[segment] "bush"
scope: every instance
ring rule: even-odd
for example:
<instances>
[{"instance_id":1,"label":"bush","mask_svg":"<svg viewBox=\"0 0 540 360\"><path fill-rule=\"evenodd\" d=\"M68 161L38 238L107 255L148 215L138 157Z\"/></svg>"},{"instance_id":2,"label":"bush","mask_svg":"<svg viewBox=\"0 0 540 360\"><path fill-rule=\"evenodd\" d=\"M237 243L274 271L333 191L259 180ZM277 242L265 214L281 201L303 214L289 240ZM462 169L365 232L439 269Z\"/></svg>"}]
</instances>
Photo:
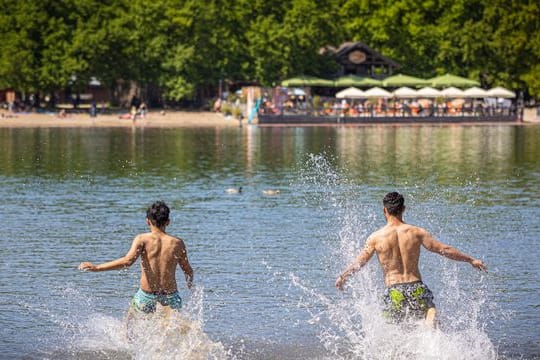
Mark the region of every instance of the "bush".
<instances>
[{"instance_id":1,"label":"bush","mask_svg":"<svg viewBox=\"0 0 540 360\"><path fill-rule=\"evenodd\" d=\"M319 110L321 106L321 97L317 95L315 96L313 96L312 101L313 108L316 110Z\"/></svg>"},{"instance_id":2,"label":"bush","mask_svg":"<svg viewBox=\"0 0 540 360\"><path fill-rule=\"evenodd\" d=\"M238 107L233 107L232 110L232 114L235 118L240 119L242 116L242 110Z\"/></svg>"},{"instance_id":3,"label":"bush","mask_svg":"<svg viewBox=\"0 0 540 360\"><path fill-rule=\"evenodd\" d=\"M221 106L221 111L223 114L227 116L232 114L232 109L230 105L226 102L223 102Z\"/></svg>"}]
</instances>

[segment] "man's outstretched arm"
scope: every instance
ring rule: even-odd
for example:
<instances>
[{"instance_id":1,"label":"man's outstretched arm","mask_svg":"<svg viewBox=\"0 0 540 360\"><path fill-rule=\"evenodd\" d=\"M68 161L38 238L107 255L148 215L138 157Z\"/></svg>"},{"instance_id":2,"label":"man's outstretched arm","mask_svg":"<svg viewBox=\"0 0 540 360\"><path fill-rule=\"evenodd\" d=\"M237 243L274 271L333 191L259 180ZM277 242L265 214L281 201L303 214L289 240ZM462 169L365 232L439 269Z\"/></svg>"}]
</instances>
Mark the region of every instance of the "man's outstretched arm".
<instances>
[{"instance_id":1,"label":"man's outstretched arm","mask_svg":"<svg viewBox=\"0 0 540 360\"><path fill-rule=\"evenodd\" d=\"M366 242L366 244L357 257L343 272L337 279L335 285L339 290L343 290L344 285L350 276L361 269L372 257L375 251L375 244L374 240L370 237Z\"/></svg>"},{"instance_id":2,"label":"man's outstretched arm","mask_svg":"<svg viewBox=\"0 0 540 360\"><path fill-rule=\"evenodd\" d=\"M487 266L480 260L472 257L447 244L441 242L436 240L432 235L425 231L422 237L423 241L422 242L423 246L428 250L439 254L450 259L457 261L467 262L477 269L487 271Z\"/></svg>"},{"instance_id":3,"label":"man's outstretched arm","mask_svg":"<svg viewBox=\"0 0 540 360\"><path fill-rule=\"evenodd\" d=\"M140 254L142 250L143 246L142 242L138 236L133 241L131 247L125 256L115 260L101 264L95 265L89 262L83 262L79 265L78 269L80 270L97 272L102 271L121 269L131 266L136 260Z\"/></svg>"},{"instance_id":4,"label":"man's outstretched arm","mask_svg":"<svg viewBox=\"0 0 540 360\"><path fill-rule=\"evenodd\" d=\"M186 281L186 284L189 289L191 289L193 285L194 276L194 272L189 262L187 254L187 250L182 240L180 240L180 253L178 257L178 263L184 273Z\"/></svg>"}]
</instances>

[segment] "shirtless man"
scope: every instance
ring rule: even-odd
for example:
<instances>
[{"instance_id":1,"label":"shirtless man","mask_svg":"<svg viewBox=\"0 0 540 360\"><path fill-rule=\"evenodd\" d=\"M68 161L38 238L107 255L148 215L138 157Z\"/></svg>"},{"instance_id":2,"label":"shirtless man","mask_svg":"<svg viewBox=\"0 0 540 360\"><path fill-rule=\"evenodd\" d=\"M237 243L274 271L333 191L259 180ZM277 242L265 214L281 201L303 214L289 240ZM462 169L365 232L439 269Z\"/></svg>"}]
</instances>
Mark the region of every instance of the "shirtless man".
<instances>
[{"instance_id":1,"label":"shirtless man","mask_svg":"<svg viewBox=\"0 0 540 360\"><path fill-rule=\"evenodd\" d=\"M182 307L182 300L178 292L175 274L177 264L183 270L188 288L192 287L194 274L188 259L185 244L181 239L169 235L164 231L170 221L169 216L170 210L164 202L158 201L151 205L147 211L146 222L151 232L137 235L133 241L131 247L125 256L115 260L98 265L88 262L84 262L79 265L80 270L95 272L122 269L131 266L141 255L141 271L140 286L131 303L133 309L147 313L154 313L158 302L162 305L178 310Z\"/></svg>"},{"instance_id":2,"label":"shirtless man","mask_svg":"<svg viewBox=\"0 0 540 360\"><path fill-rule=\"evenodd\" d=\"M418 267L421 245L428 250L439 254L453 260L467 262L477 269L487 271L487 267L482 261L465 254L450 246L436 240L425 229L404 223L402 217L405 208L403 196L396 192L390 192L383 198L384 214L388 224L369 236L364 247L353 263L349 265L337 279L335 284L338 289L342 290L348 278L363 267L371 258L376 253L384 274L386 287L384 296L385 312L393 321L399 322L410 316L424 318L427 324L434 328L436 327L436 312L432 293L422 281Z\"/></svg>"}]
</instances>

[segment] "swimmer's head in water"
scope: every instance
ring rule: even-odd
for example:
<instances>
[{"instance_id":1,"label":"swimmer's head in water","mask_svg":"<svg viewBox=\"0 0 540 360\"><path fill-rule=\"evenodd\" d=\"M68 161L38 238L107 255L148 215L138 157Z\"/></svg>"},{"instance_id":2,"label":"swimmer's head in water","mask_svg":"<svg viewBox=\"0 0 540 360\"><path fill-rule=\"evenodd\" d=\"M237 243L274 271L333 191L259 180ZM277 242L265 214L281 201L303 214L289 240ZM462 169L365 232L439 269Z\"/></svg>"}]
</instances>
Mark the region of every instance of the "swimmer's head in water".
<instances>
[{"instance_id":1,"label":"swimmer's head in water","mask_svg":"<svg viewBox=\"0 0 540 360\"><path fill-rule=\"evenodd\" d=\"M383 205L389 214L394 216L398 216L402 214L405 208L404 203L404 197L400 194L396 192L389 192L383 199Z\"/></svg>"},{"instance_id":2,"label":"swimmer's head in water","mask_svg":"<svg viewBox=\"0 0 540 360\"><path fill-rule=\"evenodd\" d=\"M157 201L150 206L147 210L147 218L151 223L153 225L157 227L161 227L167 225L169 220L170 208L162 201Z\"/></svg>"}]
</instances>

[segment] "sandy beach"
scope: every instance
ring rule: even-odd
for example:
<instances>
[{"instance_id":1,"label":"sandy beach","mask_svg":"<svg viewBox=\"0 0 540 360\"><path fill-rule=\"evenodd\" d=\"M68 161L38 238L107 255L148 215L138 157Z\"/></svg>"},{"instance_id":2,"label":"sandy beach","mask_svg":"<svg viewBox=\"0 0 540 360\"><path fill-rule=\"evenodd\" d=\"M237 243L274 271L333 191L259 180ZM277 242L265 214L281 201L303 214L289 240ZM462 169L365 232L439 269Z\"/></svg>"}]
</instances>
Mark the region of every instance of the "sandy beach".
<instances>
[{"instance_id":1,"label":"sandy beach","mask_svg":"<svg viewBox=\"0 0 540 360\"><path fill-rule=\"evenodd\" d=\"M166 127L170 128L179 127L237 127L240 125L239 121L232 118L227 118L220 113L206 112L171 111L164 114L157 112L149 112L144 119L139 117L134 121L130 119L122 118L117 114L98 115L97 117L91 117L87 114L69 114L65 117L60 117L56 114L50 113L41 114L35 113L19 113L11 115L4 114L0 119L0 127L7 128L36 127L130 127L134 126L139 127Z\"/></svg>"}]
</instances>

